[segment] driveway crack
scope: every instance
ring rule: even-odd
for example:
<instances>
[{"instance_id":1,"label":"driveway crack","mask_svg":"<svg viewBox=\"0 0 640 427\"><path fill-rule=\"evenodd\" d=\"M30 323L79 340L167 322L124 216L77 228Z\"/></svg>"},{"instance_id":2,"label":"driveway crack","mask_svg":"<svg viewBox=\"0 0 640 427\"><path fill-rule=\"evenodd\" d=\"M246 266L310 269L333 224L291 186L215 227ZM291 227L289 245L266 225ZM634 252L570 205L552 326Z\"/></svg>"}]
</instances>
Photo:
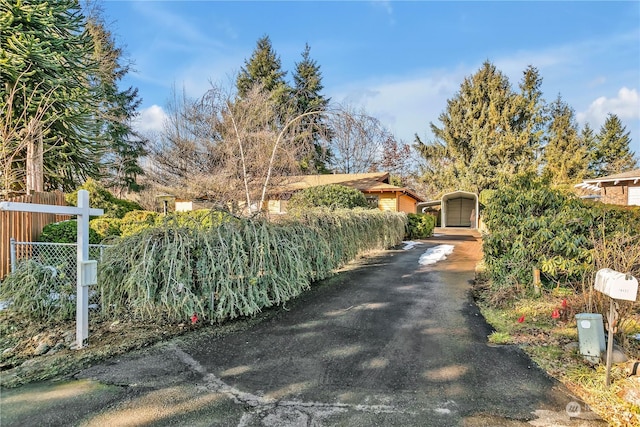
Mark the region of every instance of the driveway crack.
<instances>
[{"instance_id":1,"label":"driveway crack","mask_svg":"<svg viewBox=\"0 0 640 427\"><path fill-rule=\"evenodd\" d=\"M386 405L369 405L338 403L306 402L298 400L279 400L261 396L242 391L227 384L215 375L210 373L196 360L190 355L174 345L173 350L181 361L194 371L202 375L207 390L211 392L225 394L236 403L243 406L247 409L239 421L238 427L253 425L258 421L265 426L277 426L281 427L306 425L317 427L322 426L322 420L336 414L352 410L370 413L395 413L404 412L392 406Z\"/></svg>"}]
</instances>

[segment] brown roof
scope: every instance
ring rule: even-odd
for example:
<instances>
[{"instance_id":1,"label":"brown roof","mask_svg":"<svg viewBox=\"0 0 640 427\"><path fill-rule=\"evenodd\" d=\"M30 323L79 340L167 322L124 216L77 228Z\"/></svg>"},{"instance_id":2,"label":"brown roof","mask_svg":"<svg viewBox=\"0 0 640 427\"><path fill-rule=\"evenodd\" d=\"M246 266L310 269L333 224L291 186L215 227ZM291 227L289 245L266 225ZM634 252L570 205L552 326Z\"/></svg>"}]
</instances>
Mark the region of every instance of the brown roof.
<instances>
[{"instance_id":1,"label":"brown roof","mask_svg":"<svg viewBox=\"0 0 640 427\"><path fill-rule=\"evenodd\" d=\"M633 170L621 173L593 179L585 180L582 182L589 183L607 182L614 181L620 181L635 180L640 179L640 169Z\"/></svg>"},{"instance_id":2,"label":"brown roof","mask_svg":"<svg viewBox=\"0 0 640 427\"><path fill-rule=\"evenodd\" d=\"M317 186L334 184L346 186L357 189L365 193L386 192L400 192L411 196L419 202L424 201L424 199L409 189L392 185L388 183L390 173L382 172L380 173L338 174L312 175L290 176L283 179L277 187L276 192L280 193L297 191L303 189Z\"/></svg>"}]
</instances>

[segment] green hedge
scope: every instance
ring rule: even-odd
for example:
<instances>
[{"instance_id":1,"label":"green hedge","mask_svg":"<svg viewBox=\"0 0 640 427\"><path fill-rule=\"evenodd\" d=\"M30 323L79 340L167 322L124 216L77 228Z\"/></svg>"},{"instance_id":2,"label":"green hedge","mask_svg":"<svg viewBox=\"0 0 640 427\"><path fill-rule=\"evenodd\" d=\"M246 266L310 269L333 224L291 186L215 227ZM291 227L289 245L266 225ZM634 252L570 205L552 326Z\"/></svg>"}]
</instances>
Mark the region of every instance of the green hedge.
<instances>
[{"instance_id":1,"label":"green hedge","mask_svg":"<svg viewBox=\"0 0 640 427\"><path fill-rule=\"evenodd\" d=\"M52 223L45 226L37 241L41 242L60 243L76 243L77 237L77 220L69 220L56 223ZM90 227L89 230L89 243L94 244L101 243L102 237L95 229Z\"/></svg>"},{"instance_id":2,"label":"green hedge","mask_svg":"<svg viewBox=\"0 0 640 427\"><path fill-rule=\"evenodd\" d=\"M232 221L234 217L225 212L204 209L195 211L173 213L165 217L155 212L139 210L127 212L122 218L104 217L93 218L90 222L90 243L102 243L115 237L125 237L139 233L146 229L162 225L187 226L208 228L226 221ZM47 225L38 240L42 242L65 243L76 243L77 228L75 220L71 220Z\"/></svg>"},{"instance_id":3,"label":"green hedge","mask_svg":"<svg viewBox=\"0 0 640 427\"><path fill-rule=\"evenodd\" d=\"M326 207L334 209L344 209L365 208L369 207L368 203L365 196L360 190L342 185L332 184L308 188L299 191L294 194L289 201L287 206L289 211L296 210L307 209L315 207Z\"/></svg>"},{"instance_id":4,"label":"green hedge","mask_svg":"<svg viewBox=\"0 0 640 427\"><path fill-rule=\"evenodd\" d=\"M434 228L435 227L437 218L435 216L427 214L412 214L410 212L407 216L407 224L405 236L408 239L424 239L432 236Z\"/></svg>"},{"instance_id":5,"label":"green hedge","mask_svg":"<svg viewBox=\"0 0 640 427\"><path fill-rule=\"evenodd\" d=\"M592 251L595 238L611 238L616 235L631 235L640 232L640 209L622 209L597 202L585 201L568 192L552 188L544 180L521 177L508 186L492 193L485 201L483 216L488 232L483 241L485 263L494 288L521 286L528 287L532 282L532 269L537 266L543 274L543 283L549 286L561 285L575 286L594 271L593 255Z\"/></svg>"},{"instance_id":6,"label":"green hedge","mask_svg":"<svg viewBox=\"0 0 640 427\"><path fill-rule=\"evenodd\" d=\"M216 322L241 316L250 316L264 308L284 303L309 288L312 282L326 278L337 268L366 251L391 247L401 242L404 236L406 216L402 214L369 210L346 210L342 211L310 210L298 217L279 223L273 223L257 219L233 219L208 228L167 224L147 229L123 239L116 245L107 250L100 269L99 279L103 311L107 314L116 316L124 312L145 319L160 316L173 321L185 321L195 311L202 320Z\"/></svg>"},{"instance_id":7,"label":"green hedge","mask_svg":"<svg viewBox=\"0 0 640 427\"><path fill-rule=\"evenodd\" d=\"M104 210L104 216L112 218L122 218L127 212L144 209L139 204L131 201L117 198L94 180L88 179L85 183L75 191L65 196L66 202L74 207L77 203L77 192L82 189L89 191L90 206L93 208L99 208Z\"/></svg>"}]
</instances>

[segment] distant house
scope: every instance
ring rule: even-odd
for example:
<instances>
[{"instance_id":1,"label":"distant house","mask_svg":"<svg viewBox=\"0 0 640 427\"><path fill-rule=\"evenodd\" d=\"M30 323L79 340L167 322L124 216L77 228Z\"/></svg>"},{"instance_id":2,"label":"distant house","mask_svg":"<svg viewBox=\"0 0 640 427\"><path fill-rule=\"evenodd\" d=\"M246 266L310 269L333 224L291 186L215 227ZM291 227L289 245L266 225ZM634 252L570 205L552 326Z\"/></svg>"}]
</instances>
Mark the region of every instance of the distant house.
<instances>
[{"instance_id":1,"label":"distant house","mask_svg":"<svg viewBox=\"0 0 640 427\"><path fill-rule=\"evenodd\" d=\"M585 180L581 183L576 185L576 188L580 189L584 192L591 193L591 197L599 199L602 203L621 205L631 205L640 206L640 169L636 169L631 171L593 179ZM583 197L590 197L588 194Z\"/></svg>"},{"instance_id":2,"label":"distant house","mask_svg":"<svg viewBox=\"0 0 640 427\"><path fill-rule=\"evenodd\" d=\"M300 190L317 186L333 184L347 186L361 191L365 196L372 206L377 206L380 210L410 213L417 213L417 204L425 200L410 189L389 184L389 173L361 173L359 174L337 174L290 176L277 186L268 200L268 213L286 213L286 206L293 193Z\"/></svg>"}]
</instances>

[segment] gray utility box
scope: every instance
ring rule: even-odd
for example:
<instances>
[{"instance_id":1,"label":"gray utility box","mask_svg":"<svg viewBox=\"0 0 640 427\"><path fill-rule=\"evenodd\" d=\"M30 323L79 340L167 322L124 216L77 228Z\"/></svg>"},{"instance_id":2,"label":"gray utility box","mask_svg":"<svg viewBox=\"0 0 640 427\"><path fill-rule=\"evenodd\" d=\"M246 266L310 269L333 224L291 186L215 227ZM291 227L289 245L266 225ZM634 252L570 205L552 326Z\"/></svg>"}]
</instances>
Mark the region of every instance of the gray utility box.
<instances>
[{"instance_id":1,"label":"gray utility box","mask_svg":"<svg viewBox=\"0 0 640 427\"><path fill-rule=\"evenodd\" d=\"M599 363L601 358L601 354L605 352L606 348L603 320L602 315L598 313L580 313L575 315L577 322L580 354L584 356L587 360L593 363Z\"/></svg>"}]
</instances>

